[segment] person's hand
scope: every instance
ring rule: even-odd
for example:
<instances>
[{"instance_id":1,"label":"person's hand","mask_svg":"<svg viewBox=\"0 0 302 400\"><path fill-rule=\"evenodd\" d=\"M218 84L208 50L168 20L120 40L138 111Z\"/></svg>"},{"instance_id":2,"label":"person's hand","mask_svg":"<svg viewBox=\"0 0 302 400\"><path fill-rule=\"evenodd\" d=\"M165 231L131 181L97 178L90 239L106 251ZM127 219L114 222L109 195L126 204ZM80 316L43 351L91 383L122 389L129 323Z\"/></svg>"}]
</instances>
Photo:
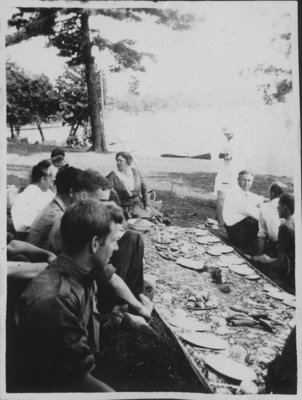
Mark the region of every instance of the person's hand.
<instances>
[{"instance_id":1,"label":"person's hand","mask_svg":"<svg viewBox=\"0 0 302 400\"><path fill-rule=\"evenodd\" d=\"M145 209L146 211L151 212L151 210L150 206L146 206Z\"/></svg>"},{"instance_id":2,"label":"person's hand","mask_svg":"<svg viewBox=\"0 0 302 400\"><path fill-rule=\"evenodd\" d=\"M147 308L150 312L151 313L153 309L153 304L149 298L143 293L139 294L138 297L139 301L143 304L143 306Z\"/></svg>"},{"instance_id":3,"label":"person's hand","mask_svg":"<svg viewBox=\"0 0 302 400\"><path fill-rule=\"evenodd\" d=\"M152 329L143 317L134 315L129 313L125 313L125 315L128 321L130 328L134 330L139 331L145 335L149 336L151 338L157 338L158 336L156 332Z\"/></svg>"},{"instance_id":4,"label":"person's hand","mask_svg":"<svg viewBox=\"0 0 302 400\"><path fill-rule=\"evenodd\" d=\"M53 262L57 257L54 253L50 252L48 252L48 256L47 261L49 263Z\"/></svg>"},{"instance_id":5,"label":"person's hand","mask_svg":"<svg viewBox=\"0 0 302 400\"><path fill-rule=\"evenodd\" d=\"M268 255L264 254L261 255L252 257L252 260L258 262L262 262L260 263L266 264L270 263L271 259Z\"/></svg>"},{"instance_id":6,"label":"person's hand","mask_svg":"<svg viewBox=\"0 0 302 400\"><path fill-rule=\"evenodd\" d=\"M136 310L137 314L142 317L146 319L146 320L150 320L151 319L151 315L153 307L147 307L144 305L140 303L141 304Z\"/></svg>"}]
</instances>

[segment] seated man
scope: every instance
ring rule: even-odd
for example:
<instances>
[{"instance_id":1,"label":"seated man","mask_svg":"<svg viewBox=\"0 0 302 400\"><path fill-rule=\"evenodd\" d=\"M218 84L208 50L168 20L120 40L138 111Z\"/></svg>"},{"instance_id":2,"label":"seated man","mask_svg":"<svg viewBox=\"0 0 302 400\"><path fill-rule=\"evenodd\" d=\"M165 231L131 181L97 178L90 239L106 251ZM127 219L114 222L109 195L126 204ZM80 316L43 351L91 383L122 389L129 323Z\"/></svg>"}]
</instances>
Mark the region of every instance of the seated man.
<instances>
[{"instance_id":1,"label":"seated man","mask_svg":"<svg viewBox=\"0 0 302 400\"><path fill-rule=\"evenodd\" d=\"M112 253L117 247L117 225L123 221L123 211L112 202L105 204L89 199L72 204L67 208L62 218L61 229L63 244L63 251L47 269L33 279L21 297L16 315L17 326L20 334L21 348L25 369L24 376L31 392L97 392L112 391L110 387L93 376L95 357L100 345L99 322L96 306L96 280L101 288L109 284L129 304L134 304L136 300L121 278L115 274L115 269L109 263ZM128 320L148 326L144 318L127 313Z\"/></svg>"},{"instance_id":2,"label":"seated man","mask_svg":"<svg viewBox=\"0 0 302 400\"><path fill-rule=\"evenodd\" d=\"M31 177L31 183L26 187L24 191L18 194L15 198L12 205L11 212L12 219L15 231L20 234L20 239L24 240L35 218L42 209L54 198L55 194L53 191L55 178L52 173L51 164L48 160L43 160L33 167Z\"/></svg>"},{"instance_id":3,"label":"seated man","mask_svg":"<svg viewBox=\"0 0 302 400\"><path fill-rule=\"evenodd\" d=\"M287 186L281 182L276 181L271 184L269 188L269 195L270 201L261 205L259 215L259 225L258 240L257 255L260 255L264 253L269 254L275 254L278 237L278 233L280 224L280 219L278 211L278 204L280 195L286 192Z\"/></svg>"},{"instance_id":4,"label":"seated man","mask_svg":"<svg viewBox=\"0 0 302 400\"><path fill-rule=\"evenodd\" d=\"M118 241L119 248L113 254L111 260L112 265L116 268L116 272L126 283L135 296L148 308L152 308L152 304L144 293L143 261L144 253L144 246L143 237L137 232L131 230L127 230ZM78 175L74 183L74 186L70 192L70 196L72 196L73 201L92 199L102 202L109 200L111 191L111 184L107 179L94 170L85 170ZM45 247L56 254L59 254L62 248L62 239L60 229L60 218L58 218L54 224L49 234ZM106 301L100 302L107 307L106 312L110 306L105 290L102 295L106 297Z\"/></svg>"},{"instance_id":5,"label":"seated man","mask_svg":"<svg viewBox=\"0 0 302 400\"><path fill-rule=\"evenodd\" d=\"M238 186L229 192L226 197L223 209L223 218L230 241L244 251L248 253L255 251L253 247L257 238L258 229L259 209L260 205L264 202L264 197L250 192L253 183L254 177L253 173L247 170L242 170L238 176Z\"/></svg>"},{"instance_id":6,"label":"seated man","mask_svg":"<svg viewBox=\"0 0 302 400\"><path fill-rule=\"evenodd\" d=\"M280 283L284 288L284 289L293 294L295 293L295 230L294 207L294 195L287 193L283 193L279 199L278 210L280 218L284 219L279 228L278 236L277 253L276 257L272 258L265 254L251 258L255 261L259 263L259 267L263 265L264 269L268 269L275 274Z\"/></svg>"},{"instance_id":7,"label":"seated man","mask_svg":"<svg viewBox=\"0 0 302 400\"><path fill-rule=\"evenodd\" d=\"M43 249L46 245L49 233L55 221L61 218L67 206L72 203L71 191L74 186L75 180L81 171L80 169L67 166L58 171L55 181L56 189L56 196L46 207L42 209L33 222L31 226L26 241Z\"/></svg>"},{"instance_id":8,"label":"seated man","mask_svg":"<svg viewBox=\"0 0 302 400\"><path fill-rule=\"evenodd\" d=\"M64 149L58 148L54 148L51 153L51 160L50 160L53 166L59 170L60 169L66 165L68 165L65 158L65 153Z\"/></svg>"}]
</instances>

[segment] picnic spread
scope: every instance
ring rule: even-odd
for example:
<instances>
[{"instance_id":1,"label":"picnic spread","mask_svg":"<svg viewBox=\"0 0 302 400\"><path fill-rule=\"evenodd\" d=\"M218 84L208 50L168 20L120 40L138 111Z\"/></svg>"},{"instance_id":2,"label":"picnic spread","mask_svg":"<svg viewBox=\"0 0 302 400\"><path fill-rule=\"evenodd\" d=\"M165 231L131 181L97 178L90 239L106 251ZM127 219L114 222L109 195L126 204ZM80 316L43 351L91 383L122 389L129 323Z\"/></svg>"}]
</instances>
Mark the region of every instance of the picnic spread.
<instances>
[{"instance_id":1,"label":"picnic spread","mask_svg":"<svg viewBox=\"0 0 302 400\"><path fill-rule=\"evenodd\" d=\"M145 251L145 273L156 282L154 302L155 310L177 340L198 377L205 382L213 393L243 394L248 393L264 393L267 366L282 350L289 333L295 324L295 297L285 292L267 277L260 272L243 257L214 234L215 231L201 224L198 228L185 228L160 224L148 226L145 231L138 226L140 221L132 222L133 227L144 231Z\"/></svg>"}]
</instances>

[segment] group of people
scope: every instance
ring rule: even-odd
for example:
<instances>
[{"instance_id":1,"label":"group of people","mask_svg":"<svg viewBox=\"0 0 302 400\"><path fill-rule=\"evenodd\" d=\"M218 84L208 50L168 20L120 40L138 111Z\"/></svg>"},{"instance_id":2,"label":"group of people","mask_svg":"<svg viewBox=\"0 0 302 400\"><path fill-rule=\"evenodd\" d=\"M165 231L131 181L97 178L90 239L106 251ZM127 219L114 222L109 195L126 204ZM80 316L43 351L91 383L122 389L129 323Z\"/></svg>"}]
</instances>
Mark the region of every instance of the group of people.
<instances>
[{"instance_id":1,"label":"group of people","mask_svg":"<svg viewBox=\"0 0 302 400\"><path fill-rule=\"evenodd\" d=\"M91 169L82 170L68 164L63 149L54 149L49 160L43 160L32 168L31 183L12 200L11 213L14 231L7 236L8 282L8 310L7 327L13 331L8 334L8 343L12 342L18 359L13 361L27 387L24 391L43 392L92 392L113 391L111 387L94 376L95 360L101 341L100 331L108 329L144 329L155 335L149 324L153 307L150 294L146 289L144 277L144 243L142 235L126 228L125 220L133 217L161 219L160 203L150 200L148 189L139 171L131 166L133 159L129 153L119 152L116 156L117 168L106 177ZM282 182L273 182L269 188L269 199L250 192L254 178L253 172L241 170L233 187L221 190L219 201L223 220L230 242L246 253L261 267L276 272L276 276L287 283L287 291L295 293L295 249L294 198ZM232 174L226 174L219 183L223 186ZM230 162L231 156L226 153L222 155Z\"/></svg>"},{"instance_id":2,"label":"group of people","mask_svg":"<svg viewBox=\"0 0 302 400\"><path fill-rule=\"evenodd\" d=\"M95 355L99 347L100 329L117 329L121 326L130 330L143 328L151 335L155 334L149 324L153 307L150 287L144 280L144 242L141 234L126 228L125 221L137 207L150 213L147 188L140 174L134 168L123 176L124 166L106 178L93 169L82 170L67 164L63 151L59 149L52 152L50 160L43 160L33 167L30 185L12 201L11 214L15 232L8 234L7 246L8 272L8 327L12 329L18 354L19 371L31 391L50 392L54 391L83 392L108 391L114 390L94 377ZM130 165L131 155L124 152L117 154L117 163Z\"/></svg>"},{"instance_id":3,"label":"group of people","mask_svg":"<svg viewBox=\"0 0 302 400\"><path fill-rule=\"evenodd\" d=\"M294 207L294 196L289 192L286 184L275 180L268 188L268 199L251 191L254 179L254 175L251 171L244 169L237 174L237 182L234 183L229 164L232 159L232 155L227 153L227 171L224 175L224 181L220 183L220 189L217 193L217 209L220 214L220 224L225 227L230 242L245 254L250 256L251 260L262 272L266 273L290 293L295 293L295 230ZM228 137L233 135L226 132Z\"/></svg>"}]
</instances>

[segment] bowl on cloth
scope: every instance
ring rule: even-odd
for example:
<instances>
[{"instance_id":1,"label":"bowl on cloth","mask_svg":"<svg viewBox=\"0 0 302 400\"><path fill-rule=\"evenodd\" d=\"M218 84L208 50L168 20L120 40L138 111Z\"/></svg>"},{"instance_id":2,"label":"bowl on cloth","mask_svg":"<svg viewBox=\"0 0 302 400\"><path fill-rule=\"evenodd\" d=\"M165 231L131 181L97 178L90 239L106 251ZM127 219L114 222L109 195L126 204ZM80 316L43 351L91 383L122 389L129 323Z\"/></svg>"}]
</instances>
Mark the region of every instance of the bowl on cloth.
<instances>
[{"instance_id":1,"label":"bowl on cloth","mask_svg":"<svg viewBox=\"0 0 302 400\"><path fill-rule=\"evenodd\" d=\"M154 224L151 222L145 219L128 219L127 222L129 228L135 230L139 232L144 232L148 231L152 228Z\"/></svg>"}]
</instances>

